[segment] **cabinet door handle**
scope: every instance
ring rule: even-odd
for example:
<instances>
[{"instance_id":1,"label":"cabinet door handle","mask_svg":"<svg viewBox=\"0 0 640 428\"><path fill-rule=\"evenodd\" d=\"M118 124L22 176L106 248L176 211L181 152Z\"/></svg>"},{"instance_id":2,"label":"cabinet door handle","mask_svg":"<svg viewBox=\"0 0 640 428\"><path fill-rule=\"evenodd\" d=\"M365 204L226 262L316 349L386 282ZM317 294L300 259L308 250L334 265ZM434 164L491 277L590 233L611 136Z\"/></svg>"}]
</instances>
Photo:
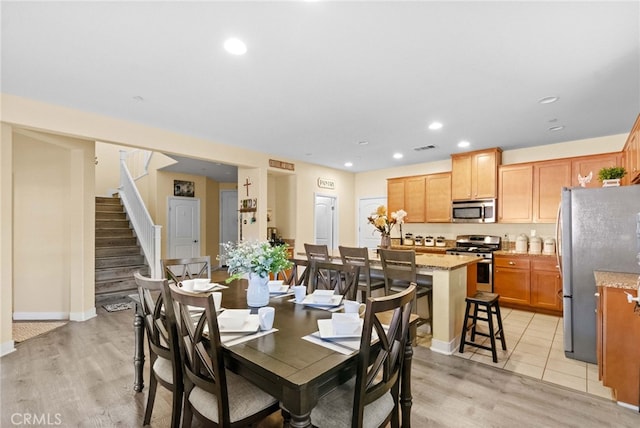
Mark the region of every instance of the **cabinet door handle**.
<instances>
[{"instance_id":1,"label":"cabinet door handle","mask_svg":"<svg viewBox=\"0 0 640 428\"><path fill-rule=\"evenodd\" d=\"M595 297L600 297L600 293L597 292L595 293L594 294Z\"/></svg>"},{"instance_id":2,"label":"cabinet door handle","mask_svg":"<svg viewBox=\"0 0 640 428\"><path fill-rule=\"evenodd\" d=\"M517 264L513 261L509 261L509 263L508 261L509 265L513 265Z\"/></svg>"}]
</instances>

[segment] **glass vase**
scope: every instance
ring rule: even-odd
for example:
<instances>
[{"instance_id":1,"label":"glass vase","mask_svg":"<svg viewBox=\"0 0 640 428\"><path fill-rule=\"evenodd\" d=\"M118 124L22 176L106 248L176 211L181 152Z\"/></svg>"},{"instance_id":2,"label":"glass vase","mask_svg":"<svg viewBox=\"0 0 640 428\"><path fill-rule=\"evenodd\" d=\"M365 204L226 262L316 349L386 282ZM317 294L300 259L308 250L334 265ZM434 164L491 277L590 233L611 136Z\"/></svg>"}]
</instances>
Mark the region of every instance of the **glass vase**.
<instances>
[{"instance_id":1,"label":"glass vase","mask_svg":"<svg viewBox=\"0 0 640 428\"><path fill-rule=\"evenodd\" d=\"M389 234L384 234L384 232L381 236L381 239L380 248L387 249L391 248L391 239Z\"/></svg>"}]
</instances>

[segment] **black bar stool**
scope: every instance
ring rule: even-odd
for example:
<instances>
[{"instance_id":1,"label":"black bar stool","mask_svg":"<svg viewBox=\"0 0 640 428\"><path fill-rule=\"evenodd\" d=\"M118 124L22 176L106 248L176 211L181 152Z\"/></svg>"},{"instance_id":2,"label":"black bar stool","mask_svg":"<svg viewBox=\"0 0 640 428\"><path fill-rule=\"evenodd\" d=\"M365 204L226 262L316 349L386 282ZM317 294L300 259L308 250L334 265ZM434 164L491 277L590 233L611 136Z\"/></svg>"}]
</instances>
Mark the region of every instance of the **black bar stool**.
<instances>
[{"instance_id":1,"label":"black bar stool","mask_svg":"<svg viewBox=\"0 0 640 428\"><path fill-rule=\"evenodd\" d=\"M499 295L487 292L477 292L474 296L465 298L466 304L465 317L463 325L459 350L460 354L464 352L464 345L468 345L492 351L493 363L498 363L495 339L499 338L501 342L503 351L507 349L504 334L499 304ZM477 321L483 321L487 322L489 330L488 334L483 332L477 331ZM477 335L490 338L490 347L479 343L475 343L475 336ZM497 316L498 330L494 329L493 315ZM467 340L467 331L471 328L471 333L470 340ZM484 313L486 317L477 316L479 312ZM473 305L473 310L470 316L470 311ZM471 319L471 323L469 325L469 319Z\"/></svg>"}]
</instances>

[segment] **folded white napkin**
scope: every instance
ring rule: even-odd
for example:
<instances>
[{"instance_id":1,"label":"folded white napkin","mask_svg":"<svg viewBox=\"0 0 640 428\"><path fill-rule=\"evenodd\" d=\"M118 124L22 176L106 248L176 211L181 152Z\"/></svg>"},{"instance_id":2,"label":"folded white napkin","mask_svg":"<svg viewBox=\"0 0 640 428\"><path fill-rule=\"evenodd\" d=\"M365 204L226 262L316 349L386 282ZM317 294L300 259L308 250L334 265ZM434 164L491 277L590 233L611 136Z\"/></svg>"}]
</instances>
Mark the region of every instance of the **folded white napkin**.
<instances>
[{"instance_id":1,"label":"folded white napkin","mask_svg":"<svg viewBox=\"0 0 640 428\"><path fill-rule=\"evenodd\" d=\"M361 319L357 313L332 313L332 321L333 331L336 336L351 335L357 335L361 333L362 327Z\"/></svg>"}]
</instances>

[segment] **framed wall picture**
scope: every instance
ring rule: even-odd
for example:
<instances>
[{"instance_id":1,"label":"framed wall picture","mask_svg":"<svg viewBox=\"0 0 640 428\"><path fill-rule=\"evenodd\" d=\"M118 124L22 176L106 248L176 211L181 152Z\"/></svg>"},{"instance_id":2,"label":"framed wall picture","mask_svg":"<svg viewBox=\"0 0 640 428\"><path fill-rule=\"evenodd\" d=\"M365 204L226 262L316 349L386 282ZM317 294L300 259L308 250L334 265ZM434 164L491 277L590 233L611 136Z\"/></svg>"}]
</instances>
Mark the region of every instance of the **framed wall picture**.
<instances>
[{"instance_id":1,"label":"framed wall picture","mask_svg":"<svg viewBox=\"0 0 640 428\"><path fill-rule=\"evenodd\" d=\"M194 197L195 191L195 186L194 182L190 181L174 180L174 196Z\"/></svg>"}]
</instances>

